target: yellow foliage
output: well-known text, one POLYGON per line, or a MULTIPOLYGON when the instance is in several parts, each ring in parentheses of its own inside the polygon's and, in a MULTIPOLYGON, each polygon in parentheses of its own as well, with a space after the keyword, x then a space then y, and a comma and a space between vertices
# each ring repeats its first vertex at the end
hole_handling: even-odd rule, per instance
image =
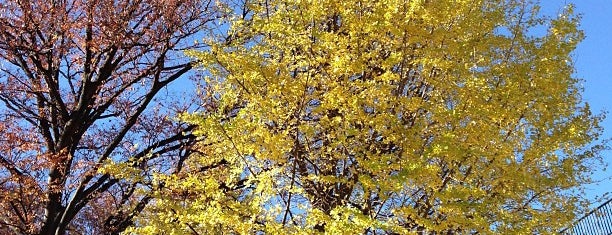
POLYGON ((582 37, 570 8, 558 18, 549 21, 537 14, 537 5, 514 0, 367 1, 309 0, 248 1, 245 10, 232 6, 238 13, 229 17, 230 29, 225 41, 210 40, 211 50, 190 53, 202 63, 207 85, 215 88, 209 96, 218 101, 216 112, 205 115, 191 114, 182 118, 199 126, 197 134, 206 139, 199 148, 203 154, 188 161, 185 176, 164 178, 165 189, 132 232, 141 234, 178 233, 255 233, 342 234, 390 232, 409 234, 419 232, 505 234, 554 233, 573 219, 578 195, 573 191, 589 180, 587 164, 598 159, 599 145, 589 145, 600 133, 598 121, 580 101, 578 79, 574 78, 570 54, 582 37), (534 36, 533 30, 550 24, 545 36, 534 36))

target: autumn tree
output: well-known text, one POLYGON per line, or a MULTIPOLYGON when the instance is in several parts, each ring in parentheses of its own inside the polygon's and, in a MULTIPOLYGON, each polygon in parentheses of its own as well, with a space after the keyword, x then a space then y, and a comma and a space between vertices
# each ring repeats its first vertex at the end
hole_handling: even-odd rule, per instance
POLYGON ((129 0, 107 1, 71 0, 54 1, 32 0, 26 1, 2 0, 0 6, 0 234, 7 234, 95 234, 118 233, 131 224, 133 219, 151 200, 149 179, 152 172, 167 174, 179 171, 195 139, 190 132, 191 126, 171 118, 188 109, 188 98, 168 97, 173 91, 168 87, 180 78, 187 76, 194 63, 183 56, 183 50, 194 49, 194 34, 204 35, 210 21, 218 16, 214 2, 195 0, 129 0), (109 166, 124 165, 134 167, 131 172, 116 172, 109 166), (138 180, 119 180, 116 175, 129 174, 138 180))
POLYGON ((199 156, 188 159, 182 174, 154 176, 153 184, 165 186, 130 231, 136 234, 184 233, 281 234, 299 233, 352 234, 553 234, 569 223, 580 206, 582 185, 590 181, 589 174, 601 158, 597 153, 603 148, 599 141, 601 116, 593 116, 580 96, 580 80, 575 77, 571 54, 584 35, 577 29, 578 19, 570 5, 555 18, 538 14, 538 2, 515 0, 419 1, 248 0, 241 6, 234 6, 226 37, 211 38, 211 49, 190 53, 200 60, 206 84, 211 88, 205 95, 215 108, 215 112, 184 115, 183 119, 198 126, 194 133, 205 140, 197 146, 199 156))

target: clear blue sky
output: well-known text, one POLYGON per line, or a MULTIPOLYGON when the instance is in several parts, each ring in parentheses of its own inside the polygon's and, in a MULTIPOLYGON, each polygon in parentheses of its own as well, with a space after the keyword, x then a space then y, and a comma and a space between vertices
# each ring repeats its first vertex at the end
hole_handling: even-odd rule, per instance
MULTIPOLYGON (((583 100, 589 103, 594 113, 608 112, 608 118, 603 122, 604 132, 604 138, 608 139, 612 138, 612 0, 541 0, 543 14, 556 14, 563 6, 570 3, 576 6, 575 11, 582 15, 581 28, 586 36, 585 40, 580 44, 574 53, 574 58, 577 71, 576 76, 584 80, 584 87, 583 100)), ((589 185, 586 196, 592 199, 597 196, 601 196, 608 192, 612 193, 612 170, 600 171, 593 176, 602 182, 597 184, 589 185)), ((608 168, 612 167, 612 151, 607 151, 603 153, 604 161, 608 164, 608 168)))

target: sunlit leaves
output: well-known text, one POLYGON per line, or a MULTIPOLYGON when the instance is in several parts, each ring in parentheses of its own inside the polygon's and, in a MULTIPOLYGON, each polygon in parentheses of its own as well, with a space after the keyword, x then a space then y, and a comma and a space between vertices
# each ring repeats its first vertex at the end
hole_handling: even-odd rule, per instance
MULTIPOLYGON (((177 220, 176 229, 186 232, 232 231, 237 233, 261 231, 340 234, 389 232, 490 233, 554 233, 572 219, 578 197, 575 190, 588 181, 589 164, 597 159, 601 145, 588 145, 599 136, 598 118, 581 105, 577 79, 572 77, 571 52, 582 37, 571 9, 551 21, 539 15, 536 5, 522 1, 280 1, 250 1, 232 17, 226 41, 213 43, 211 50, 189 54, 201 60, 207 85, 215 88, 205 95, 216 101, 219 109, 211 115, 186 114, 185 120, 198 125, 198 133, 205 141, 199 147, 201 155, 187 163, 193 171, 178 180, 200 179, 203 185, 215 181, 214 187, 177 202, 160 201, 156 208, 177 220), (535 27, 550 27, 544 36, 533 36, 535 27), (202 224, 197 218, 217 218, 218 222, 202 224), (212 170, 197 172, 218 162, 226 163, 212 170), (167 210, 165 203, 180 205, 179 209, 167 210), (210 198, 206 205, 197 202, 203 198, 210 198)), ((194 193, 190 188, 169 187, 187 194, 194 193)))

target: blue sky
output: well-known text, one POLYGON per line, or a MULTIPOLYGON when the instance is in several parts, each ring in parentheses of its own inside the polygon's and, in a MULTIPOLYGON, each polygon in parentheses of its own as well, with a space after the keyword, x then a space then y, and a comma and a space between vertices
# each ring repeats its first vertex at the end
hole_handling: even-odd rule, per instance
MULTIPOLYGON (((586 36, 585 40, 580 44, 573 55, 577 71, 576 76, 584 80, 584 87, 583 100, 589 103, 594 113, 608 112, 608 118, 603 122, 604 132, 604 138, 612 139, 612 93, 612 1, 608 0, 541 0, 543 14, 555 14, 567 4, 573 4, 576 6, 575 11, 582 15, 581 28, 586 36)), ((593 176, 601 182, 589 186, 585 196, 591 199, 603 195, 607 192, 612 193, 612 170, 600 171, 593 176)), ((612 151, 605 151, 603 157, 609 168, 612 167, 612 151)))

